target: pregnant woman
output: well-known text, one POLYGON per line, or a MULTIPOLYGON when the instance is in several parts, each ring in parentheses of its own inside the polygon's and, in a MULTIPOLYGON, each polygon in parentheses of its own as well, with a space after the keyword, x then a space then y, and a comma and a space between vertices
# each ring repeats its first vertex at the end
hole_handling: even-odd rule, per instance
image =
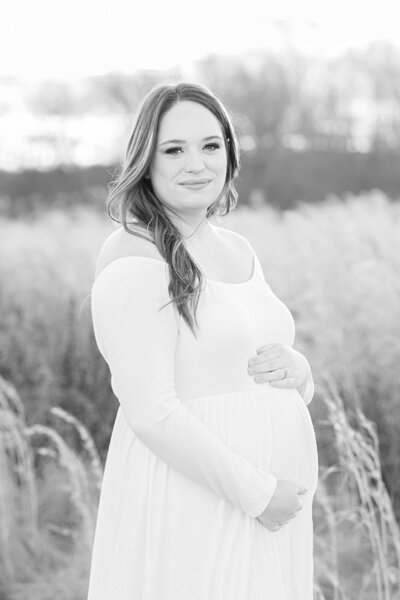
POLYGON ((110 217, 122 224, 103 242, 91 295, 94 331, 98 348, 110 367, 112 389, 119 402, 105 467, 92 554, 88 600, 313 600, 313 538, 312 503, 318 479, 318 459, 314 430, 307 406, 315 391, 307 358, 293 349, 295 326, 291 313, 269 286, 253 247, 242 235, 211 223, 210 216, 227 214, 238 202, 234 183, 239 167, 238 139, 227 109, 211 91, 198 84, 181 83, 157 85, 147 95, 139 108, 128 144, 125 161, 111 192, 107 206, 110 217))

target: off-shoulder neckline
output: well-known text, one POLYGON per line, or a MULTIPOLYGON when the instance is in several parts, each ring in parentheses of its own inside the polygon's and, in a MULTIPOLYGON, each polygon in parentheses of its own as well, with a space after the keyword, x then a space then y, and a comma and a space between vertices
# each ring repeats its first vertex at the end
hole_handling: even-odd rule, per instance
MULTIPOLYGON (((155 258, 142 256, 126 255, 113 260, 109 263, 100 271, 96 277, 93 282, 92 289, 104 273, 108 271, 112 266, 121 261, 125 261, 127 259, 146 260, 154 262, 159 263, 165 267, 168 263, 165 261, 160 260, 155 258)), ((253 271, 251 277, 245 281, 241 282, 224 282, 217 280, 211 279, 207 277, 203 274, 204 278, 207 283, 212 283, 217 285, 228 286, 242 286, 251 283, 255 279, 256 273, 256 259, 253 253, 253 271)))

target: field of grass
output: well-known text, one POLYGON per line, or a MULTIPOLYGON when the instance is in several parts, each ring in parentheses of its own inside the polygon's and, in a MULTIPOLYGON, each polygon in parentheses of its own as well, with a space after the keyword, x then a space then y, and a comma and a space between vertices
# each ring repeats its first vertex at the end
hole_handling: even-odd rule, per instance
MULTIPOLYGON (((317 205, 305 205, 280 213, 270 209, 238 209, 217 223, 244 234, 255 248, 272 289, 289 307, 296 321, 296 348, 305 353, 312 367, 316 390, 310 410, 316 430, 320 461, 320 479, 315 501, 315 598, 319 600, 395 600, 400 597, 399 579, 400 559, 400 404, 397 368, 400 358, 400 206, 376 192, 342 201, 332 197, 317 205)), ((84 209, 66 213, 56 210, 34 219, 14 221, 0 220, 0 312, 0 428, 0 600, 85 600, 90 554, 103 466, 117 404, 111 393, 108 369, 96 349, 91 327, 89 297, 98 248, 113 227, 102 215, 84 209)))

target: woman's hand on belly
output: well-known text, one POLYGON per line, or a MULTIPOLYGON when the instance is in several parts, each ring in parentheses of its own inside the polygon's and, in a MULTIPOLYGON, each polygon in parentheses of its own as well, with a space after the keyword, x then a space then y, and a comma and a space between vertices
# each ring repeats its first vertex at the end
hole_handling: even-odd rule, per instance
POLYGON ((249 359, 248 364, 248 374, 253 377, 255 382, 260 383, 269 382, 273 387, 288 388, 293 388, 301 390, 312 375, 310 366, 305 356, 287 344, 269 344, 257 349, 257 355, 249 359))
POLYGON ((301 501, 300 496, 308 491, 306 487, 301 484, 296 483, 292 481, 282 480, 278 480, 275 492, 267 506, 261 514, 256 517, 262 524, 272 531, 277 531, 285 524, 295 517, 301 509, 303 505, 301 501))

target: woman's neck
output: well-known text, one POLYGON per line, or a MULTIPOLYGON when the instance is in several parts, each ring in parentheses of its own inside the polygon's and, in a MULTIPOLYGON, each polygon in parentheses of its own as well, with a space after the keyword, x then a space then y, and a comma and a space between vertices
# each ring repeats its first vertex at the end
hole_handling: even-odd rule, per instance
POLYGON ((183 220, 175 221, 175 224, 181 233, 183 242, 189 247, 196 248, 204 247, 213 235, 213 231, 206 215, 204 215, 200 218, 191 220, 183 220))

